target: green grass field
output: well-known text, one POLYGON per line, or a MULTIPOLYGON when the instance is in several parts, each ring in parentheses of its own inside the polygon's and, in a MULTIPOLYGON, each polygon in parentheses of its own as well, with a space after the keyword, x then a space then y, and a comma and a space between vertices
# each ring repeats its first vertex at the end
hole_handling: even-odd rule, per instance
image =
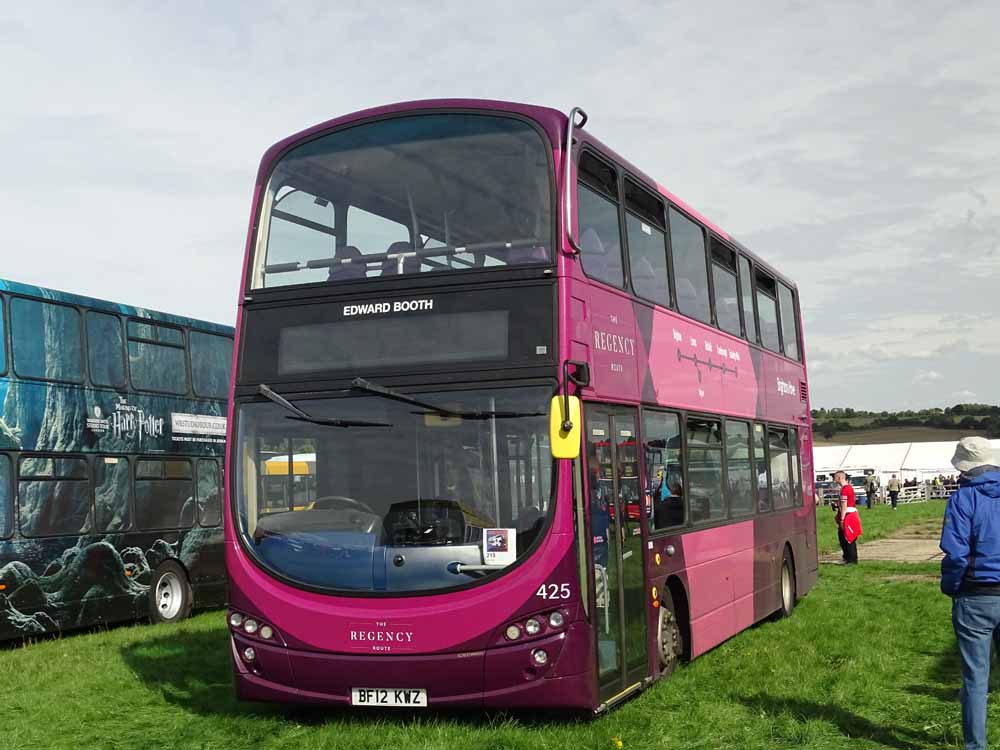
MULTIPOLYGON (((822 566, 820 582, 788 620, 760 624, 679 670, 674 676, 600 718, 441 712, 404 713, 304 710, 236 703, 231 687, 227 637, 222 612, 209 612, 175 626, 136 625, 0 649, 0 704, 3 708, 3 749, 42 748, 226 748, 351 748, 458 748, 462 750, 518 748, 625 748, 951 748, 959 746, 958 669, 949 619, 949 601, 937 591, 936 566, 864 563, 856 567, 822 566)), ((1000 744, 1000 710, 991 718, 991 741, 1000 744)))
MULTIPOLYGON (((924 525, 931 521, 938 521, 937 530, 932 534, 940 536, 940 522, 943 517, 946 501, 941 499, 927 502, 900 504, 895 512, 888 505, 877 505, 871 509, 863 507, 859 508, 863 530, 862 543, 886 537, 904 526, 920 524, 924 525)), ((833 510, 826 505, 817 507, 817 543, 820 554, 832 552, 840 550, 833 510)))

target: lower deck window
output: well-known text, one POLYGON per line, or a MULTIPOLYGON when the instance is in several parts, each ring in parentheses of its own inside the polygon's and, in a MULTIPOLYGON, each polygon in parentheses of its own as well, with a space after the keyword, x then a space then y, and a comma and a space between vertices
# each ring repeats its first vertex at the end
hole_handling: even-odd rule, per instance
POLYGON ((21 532, 26 536, 76 535, 89 532, 93 526, 92 497, 86 462, 83 458, 58 458, 39 456, 26 456, 21 459, 19 470, 18 495, 19 499, 21 532))
POLYGON ((142 459, 136 462, 135 495, 135 505, 136 525, 141 529, 148 530, 189 528, 193 525, 195 514, 194 489, 190 462, 182 459, 153 460, 142 459))

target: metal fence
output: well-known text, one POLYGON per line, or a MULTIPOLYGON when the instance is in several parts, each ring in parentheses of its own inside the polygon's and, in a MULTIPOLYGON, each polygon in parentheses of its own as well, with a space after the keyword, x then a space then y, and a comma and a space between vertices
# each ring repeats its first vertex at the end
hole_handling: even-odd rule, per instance
MULTIPOLYGON (((904 487, 900 490, 899 504, 923 502, 939 499, 946 499, 958 489, 958 484, 946 484, 938 486, 931 484, 921 484, 916 486, 904 487)), ((821 504, 830 505, 837 501, 839 497, 839 488, 831 487, 823 490, 820 498, 821 504)), ((889 504, 889 499, 888 491, 881 487, 876 494, 875 504, 889 504)))

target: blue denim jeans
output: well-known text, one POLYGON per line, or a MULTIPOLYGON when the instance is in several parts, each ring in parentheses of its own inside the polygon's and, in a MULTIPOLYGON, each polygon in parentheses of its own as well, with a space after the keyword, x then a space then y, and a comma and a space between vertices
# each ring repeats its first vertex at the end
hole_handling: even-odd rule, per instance
POLYGON ((962 673, 962 686, 960 695, 963 731, 966 750, 986 750, 986 736, 987 702, 991 647, 995 638, 1000 637, 1000 596, 981 595, 977 596, 959 595, 953 601, 952 620, 958 643, 962 673))

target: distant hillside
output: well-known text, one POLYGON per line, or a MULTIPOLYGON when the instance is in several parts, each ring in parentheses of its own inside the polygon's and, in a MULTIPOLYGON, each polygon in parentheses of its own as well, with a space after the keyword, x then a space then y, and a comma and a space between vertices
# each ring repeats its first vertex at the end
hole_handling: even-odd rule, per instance
POLYGON ((860 444, 886 442, 915 442, 956 440, 963 436, 976 434, 992 438, 1000 438, 1000 406, 985 404, 958 404, 951 407, 899 412, 873 412, 849 408, 817 409, 812 410, 814 439, 821 443, 848 444, 860 444), (891 435, 893 439, 885 439, 885 435, 891 435))
POLYGON ((939 442, 954 441, 970 435, 987 436, 987 432, 980 430, 962 430, 925 427, 884 427, 872 429, 859 429, 838 433, 829 439, 814 430, 813 437, 815 445, 858 445, 911 442, 939 442))

